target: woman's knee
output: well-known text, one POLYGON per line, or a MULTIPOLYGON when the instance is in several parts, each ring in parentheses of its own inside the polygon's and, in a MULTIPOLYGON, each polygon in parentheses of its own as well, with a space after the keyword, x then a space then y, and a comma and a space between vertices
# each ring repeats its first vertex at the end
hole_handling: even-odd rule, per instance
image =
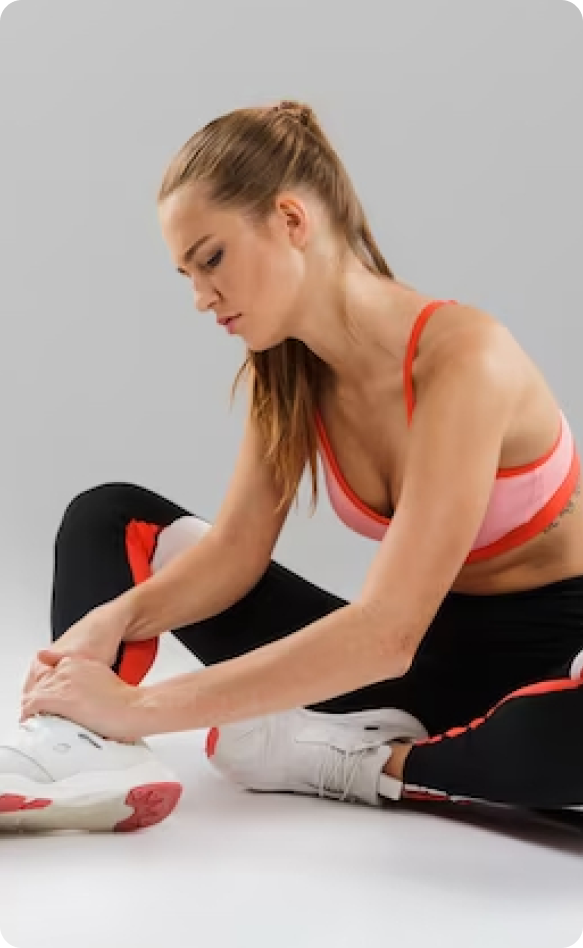
MULTIPOLYGON (((73 498, 66 508, 57 533, 59 539, 65 532, 81 530, 88 531, 96 523, 103 525, 115 511, 125 511, 132 520, 132 510, 136 512, 133 516, 140 520, 142 515, 136 513, 144 508, 144 501, 150 507, 150 498, 155 506, 165 500, 155 495, 149 498, 143 495, 152 493, 137 485, 125 482, 106 482, 83 491, 73 498)), ((169 515, 174 517, 169 523, 162 523, 156 542, 152 565, 154 571, 158 570, 175 556, 198 542, 210 528, 211 524, 203 518, 189 513, 176 506, 169 515)), ((150 511, 146 519, 150 519, 154 511, 150 511)))
POLYGON ((67 526, 89 516, 100 515, 122 502, 128 503, 131 497, 139 488, 134 484, 123 482, 105 482, 83 491, 76 495, 69 503, 65 509, 58 530, 58 534, 67 526))

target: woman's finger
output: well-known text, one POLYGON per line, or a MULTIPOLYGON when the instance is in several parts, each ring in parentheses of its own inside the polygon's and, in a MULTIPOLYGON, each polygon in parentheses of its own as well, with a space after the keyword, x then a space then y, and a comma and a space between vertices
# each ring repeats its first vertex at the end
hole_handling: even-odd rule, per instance
POLYGON ((37 660, 42 664, 51 667, 55 667, 63 661, 63 656, 56 651, 47 650, 40 650, 37 654, 37 660))
POLYGON ((61 703, 57 694, 44 692, 42 695, 32 695, 21 703, 21 722, 34 715, 43 711, 50 713, 56 714, 61 703), (50 706, 50 711, 47 705, 47 701, 50 706))
POLYGON ((34 702, 25 701, 21 703, 21 711, 19 721, 19 723, 22 723, 37 712, 34 706, 34 702))
POLYGON ((40 665, 38 662, 35 662, 29 671, 22 690, 25 695, 29 693, 39 682, 47 677, 52 671, 50 667, 40 665))

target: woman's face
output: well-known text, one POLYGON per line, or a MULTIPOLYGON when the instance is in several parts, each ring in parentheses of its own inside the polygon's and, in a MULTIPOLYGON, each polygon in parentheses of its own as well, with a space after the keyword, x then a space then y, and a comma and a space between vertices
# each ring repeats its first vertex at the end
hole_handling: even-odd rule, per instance
POLYGON ((259 229, 240 212, 222 209, 210 204, 194 185, 174 193, 158 207, 162 232, 176 267, 192 284, 195 294, 195 304, 200 311, 214 310, 217 319, 241 314, 231 326, 230 332, 239 335, 252 351, 262 351, 279 343, 289 335, 306 289, 306 264, 304 251, 310 226, 306 205, 297 197, 289 194, 278 198, 276 208, 266 223, 259 229))

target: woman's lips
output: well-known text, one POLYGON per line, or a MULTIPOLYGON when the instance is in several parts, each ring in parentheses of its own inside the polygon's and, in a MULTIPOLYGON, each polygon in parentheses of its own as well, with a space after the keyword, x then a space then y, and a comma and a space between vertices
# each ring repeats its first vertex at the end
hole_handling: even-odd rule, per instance
POLYGON ((232 330, 233 325, 240 319, 241 315, 242 314, 238 314, 238 315, 228 320, 227 321, 227 322, 223 324, 227 330, 229 332, 233 331, 232 330))

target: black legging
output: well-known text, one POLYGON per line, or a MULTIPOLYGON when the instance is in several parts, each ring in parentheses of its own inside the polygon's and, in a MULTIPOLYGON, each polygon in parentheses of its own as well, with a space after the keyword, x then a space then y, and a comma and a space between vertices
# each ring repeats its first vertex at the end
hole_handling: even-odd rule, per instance
MULTIPOLYGON (((574 577, 529 591, 483 597, 449 592, 427 632, 407 675, 375 684, 309 707, 331 713, 378 708, 400 708, 418 717, 432 737, 416 743, 405 764, 403 797, 435 799, 467 798, 540 809, 583 805, 583 755, 579 750, 583 728, 583 679, 570 680, 568 667, 583 645, 583 577, 574 577)), ((190 511, 145 488, 125 483, 108 483, 79 494, 67 508, 56 537, 51 619, 53 641, 93 608, 116 597, 152 574, 151 563, 161 532, 179 518, 195 516, 190 511)), ((273 561, 250 593, 225 611, 172 632, 205 666, 224 661, 281 638, 345 605, 347 601, 322 589, 273 561)), ((153 660, 155 641, 122 646, 114 669, 126 680, 139 683, 153 660)))

